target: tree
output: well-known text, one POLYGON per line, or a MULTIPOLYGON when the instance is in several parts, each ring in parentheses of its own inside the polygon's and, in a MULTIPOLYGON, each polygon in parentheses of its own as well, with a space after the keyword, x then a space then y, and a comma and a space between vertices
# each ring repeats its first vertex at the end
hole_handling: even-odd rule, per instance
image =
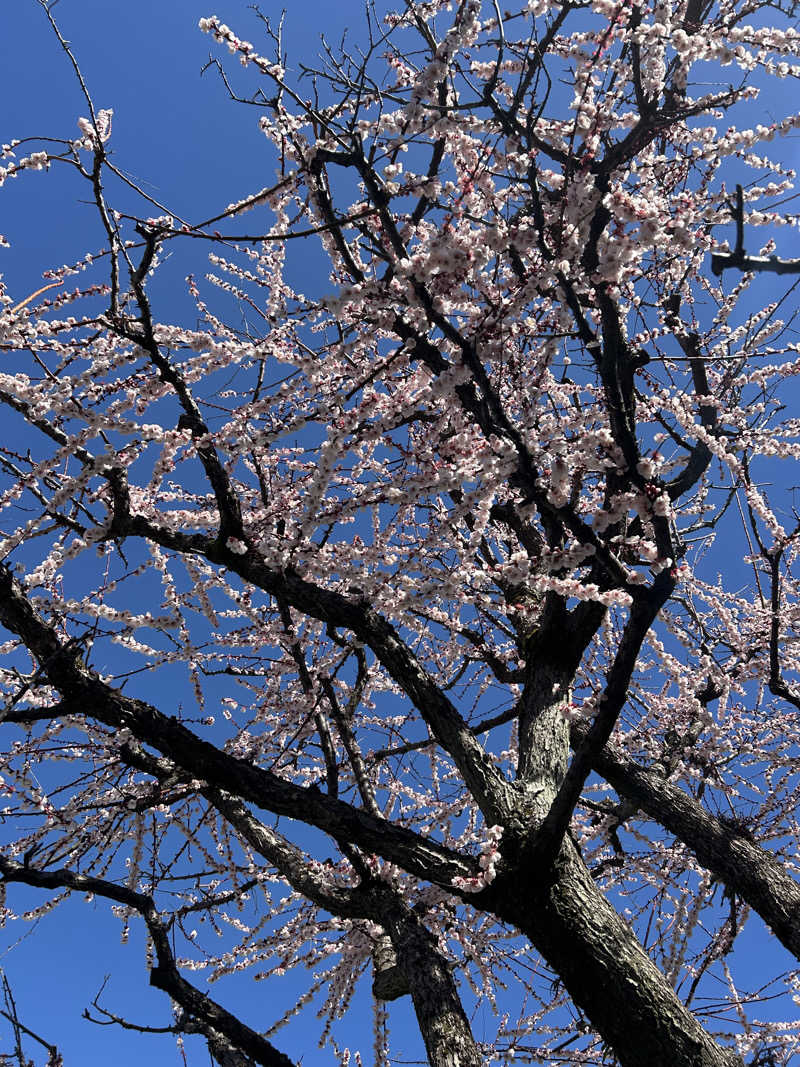
MULTIPOLYGON (((364 44, 289 75, 278 29, 264 17, 261 52, 213 16, 199 25, 257 77, 255 93, 215 59, 231 97, 252 103, 278 164, 274 183, 198 224, 139 189, 156 218, 117 209, 105 188, 123 173, 113 161, 110 113, 87 101, 78 139, 6 146, 3 176, 69 167, 87 182, 108 245, 45 276, 46 287, 27 298, 2 292, 2 552, 4 883, 101 898, 148 932, 150 981, 173 1001, 172 1032, 201 1033, 219 1064, 290 1064, 271 1036, 212 998, 186 975, 313 966, 331 1062, 351 1062, 334 1029, 368 968, 378 1008, 377 1063, 388 1063, 386 1002, 410 996, 431 1065, 467 1067, 497 1060, 689 1067, 788 1062, 799 1046, 794 1022, 765 1020, 733 948, 751 911, 789 954, 800 954, 800 892, 792 859, 798 843, 798 520, 776 461, 800 459, 800 433, 790 408, 800 364, 788 299, 755 305, 762 274, 798 274, 798 261, 751 249, 757 226, 781 226, 793 176, 766 144, 800 127, 798 116, 740 129, 771 79, 798 78, 791 0, 532 0, 523 7, 412 0, 382 20, 368 7, 364 44), (172 323, 156 290, 167 252, 210 244, 213 275, 189 283, 197 321, 172 323), (298 259, 321 247, 330 267, 328 295, 298 292, 298 259), (469 1013, 483 1001, 497 1014, 497 1035, 473 1035, 469 1013), (204 919, 224 935, 217 943, 190 928, 204 919), (734 250, 718 241, 734 225, 734 250)), ((784 999, 799 991, 796 970, 781 980, 784 999)))

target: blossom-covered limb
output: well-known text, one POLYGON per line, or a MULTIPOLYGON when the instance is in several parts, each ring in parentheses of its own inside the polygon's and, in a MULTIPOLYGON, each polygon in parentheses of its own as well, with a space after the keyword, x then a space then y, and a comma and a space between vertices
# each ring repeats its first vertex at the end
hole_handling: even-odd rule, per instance
MULTIPOLYGON (((307 858, 301 857, 299 851, 253 817, 240 802, 218 790, 206 790, 207 797, 252 847, 277 866, 295 889, 337 915, 370 918, 386 930, 394 947, 395 964, 404 978, 401 989, 410 993, 432 1067, 447 1067, 454 1062, 477 1067, 483 1062, 483 1054, 476 1045, 447 961, 438 950, 433 939, 420 920, 392 887, 383 881, 371 880, 352 890, 325 884, 309 867, 307 858)), ((378 992, 387 985, 385 971, 378 992)))
POLYGON ((132 515, 124 532, 142 534, 162 540, 166 546, 201 552, 212 562, 224 564, 254 585, 275 596, 284 598, 293 607, 333 626, 347 628, 372 649, 382 664, 415 704, 444 748, 453 756, 461 772, 493 823, 502 820, 511 802, 509 788, 452 703, 426 671, 392 625, 358 597, 346 596, 310 582, 290 569, 277 570, 266 565, 252 549, 241 555, 205 537, 172 532, 132 515))
POLYGON ((5 883, 20 883, 37 888, 50 889, 60 888, 94 894, 131 908, 140 915, 146 924, 156 952, 156 961, 150 972, 150 984, 169 994, 173 1001, 189 1014, 219 1031, 262 1067, 292 1067, 292 1061, 268 1041, 191 984, 180 974, 170 945, 169 930, 162 921, 152 897, 95 876, 86 875, 63 868, 42 870, 0 856, 0 876, 5 883))
POLYGON ((398 966, 406 977, 431 1067, 478 1067, 486 1061, 486 1053, 475 1040, 455 983, 449 962, 439 950, 433 937, 418 917, 401 898, 384 886, 376 886, 376 894, 381 925, 388 931, 396 954, 398 966))
MULTIPOLYGON (((371 919, 386 929, 394 947, 395 965, 404 977, 403 990, 411 994, 432 1067, 449 1067, 456 1048, 460 1063, 479 1065, 483 1056, 475 1043, 452 977, 452 970, 419 919, 387 882, 371 879, 355 888, 343 887, 324 877, 322 865, 314 863, 287 840, 254 817, 236 797, 219 789, 205 788, 202 793, 230 823, 247 843, 278 869, 292 887, 331 913, 343 917, 371 919)), ((151 773, 160 774, 171 773, 175 765, 149 757, 142 749, 128 752, 128 758, 151 773)), ((381 990, 386 984, 386 975, 382 972, 381 990)))
POLYGON ((112 328, 127 340, 137 345, 149 356, 161 379, 172 387, 181 405, 182 412, 180 425, 190 430, 201 463, 214 493, 219 513, 219 540, 226 543, 229 538, 240 538, 243 532, 240 502, 208 431, 199 407, 181 373, 164 353, 155 335, 151 306, 145 283, 156 259, 162 235, 158 226, 142 226, 138 228, 144 243, 144 248, 139 264, 130 271, 132 286, 139 312, 138 318, 134 320, 127 316, 119 315, 111 319, 112 328))

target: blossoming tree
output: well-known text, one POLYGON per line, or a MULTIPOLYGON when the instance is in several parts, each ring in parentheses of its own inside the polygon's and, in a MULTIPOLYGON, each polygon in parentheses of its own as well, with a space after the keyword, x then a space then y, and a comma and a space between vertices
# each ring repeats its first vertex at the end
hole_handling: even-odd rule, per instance
POLYGON ((800 74, 790 0, 531 0, 525 5, 411 0, 380 22, 370 10, 360 51, 325 54, 299 83, 286 70, 278 31, 264 18, 261 50, 211 16, 199 25, 248 69, 238 75, 218 63, 231 96, 250 96, 277 163, 275 182, 205 221, 182 219, 179 204, 125 212, 108 200, 113 114, 88 102, 76 139, 5 146, 2 178, 68 165, 86 181, 108 243, 45 277, 45 290, 2 295, 1 553, 3 880, 43 891, 47 909, 66 894, 91 894, 146 931, 150 982, 172 998, 174 1033, 201 1033, 220 1064, 289 1065, 274 1019, 244 1019, 210 996, 205 978, 313 968, 306 998, 324 1019, 322 1063, 362 1062, 336 1035, 359 982, 376 1000, 376 1064, 391 1062, 390 1001, 410 996, 430 1064, 457 1067, 512 1060, 684 1067, 788 1062, 800 1049, 792 1008, 800 979, 781 959, 800 955, 796 755, 800 744, 796 524, 784 470, 800 457, 800 425, 785 405, 796 399, 800 360, 787 299, 756 302, 763 278, 800 272, 781 238, 792 177, 775 150, 800 116, 743 129, 763 85, 800 74), (166 252, 210 249, 211 274, 188 285, 198 311, 191 324, 171 320, 156 289, 166 252), (736 940, 747 921, 774 942, 776 1012, 763 1016, 736 940), (328 257, 327 292, 298 293, 295 254, 328 257), (473 1034, 469 1016, 488 1003, 497 1032, 473 1034), (763 226, 779 237, 757 248, 763 226))

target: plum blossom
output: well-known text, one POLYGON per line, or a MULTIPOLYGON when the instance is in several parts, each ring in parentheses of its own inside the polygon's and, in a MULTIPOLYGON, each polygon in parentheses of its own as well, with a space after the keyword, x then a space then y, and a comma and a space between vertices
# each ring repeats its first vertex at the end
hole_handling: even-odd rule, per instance
POLYGON ((113 109, 101 109, 96 112, 94 123, 91 119, 79 118, 77 124, 83 136, 83 143, 86 148, 92 148, 107 142, 110 138, 113 114, 113 109))
POLYGON ((479 857, 479 865, 480 871, 478 875, 467 878, 456 876, 452 881, 453 886, 467 893, 477 893, 492 883, 496 879, 497 867, 501 859, 499 844, 503 835, 503 827, 496 825, 487 828, 479 857))

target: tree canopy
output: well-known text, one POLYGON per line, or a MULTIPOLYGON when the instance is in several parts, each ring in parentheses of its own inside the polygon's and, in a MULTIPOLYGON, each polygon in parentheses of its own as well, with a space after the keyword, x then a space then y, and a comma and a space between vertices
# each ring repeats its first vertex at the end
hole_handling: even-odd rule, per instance
MULTIPOLYGON (((255 45, 213 16, 200 19, 231 106, 248 105, 271 149, 275 173, 267 186, 199 221, 134 184, 114 153, 113 111, 96 107, 69 43, 44 0, 42 6, 86 97, 76 131, 4 145, 0 178, 77 173, 106 236, 103 248, 80 249, 31 296, 15 290, 11 248, 1 302, 0 539, 2 882, 36 888, 46 910, 69 894, 89 894, 147 932, 149 980, 175 1007, 166 1032, 201 1035, 222 1067, 293 1064, 273 1018, 238 1014, 222 980, 235 972, 276 982, 294 967, 312 971, 295 1010, 320 1014, 318 1063, 362 1063, 336 1030, 365 983, 375 1001, 375 1065, 393 1063, 392 1002, 409 996, 432 1067, 524 1062, 686 1067, 788 1064, 800 1049, 798 830, 798 517, 791 496, 800 444, 797 342, 791 172, 781 148, 800 125, 791 109, 762 125, 757 100, 791 108, 799 37, 793 0, 530 0, 525 4, 409 0, 385 17, 368 6, 351 40, 316 57, 285 57, 280 25, 257 12, 255 45), (746 923, 774 942, 774 982, 756 989, 736 942, 746 923), (198 263, 186 284, 196 312, 175 320, 162 282, 175 249, 198 263), (306 292, 322 256, 329 276, 324 291, 306 292), (470 1026, 481 1005, 494 1028, 470 1026)), ((124 1009, 97 1006, 104 1019, 123 1021, 124 1009)), ((19 899, 10 888, 2 906, 9 921, 19 899)))

